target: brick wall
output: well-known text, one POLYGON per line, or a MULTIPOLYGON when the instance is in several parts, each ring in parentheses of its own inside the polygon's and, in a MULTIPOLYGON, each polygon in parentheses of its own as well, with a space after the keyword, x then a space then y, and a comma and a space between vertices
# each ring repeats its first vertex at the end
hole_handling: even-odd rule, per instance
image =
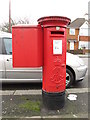
POLYGON ((67 28, 67 39, 74 39, 78 40, 79 30, 80 29, 75 29, 75 35, 70 35, 69 32, 69 28, 67 28))
POLYGON ((89 41, 90 43, 90 36, 79 36, 79 40, 82 41, 89 41))
POLYGON ((69 28, 67 28, 67 44, 68 42, 67 46, 67 50, 70 50, 70 44, 69 40, 76 40, 76 42, 74 42, 74 50, 77 50, 78 48, 78 41, 79 29, 75 29, 75 35, 70 35, 69 30, 69 28))

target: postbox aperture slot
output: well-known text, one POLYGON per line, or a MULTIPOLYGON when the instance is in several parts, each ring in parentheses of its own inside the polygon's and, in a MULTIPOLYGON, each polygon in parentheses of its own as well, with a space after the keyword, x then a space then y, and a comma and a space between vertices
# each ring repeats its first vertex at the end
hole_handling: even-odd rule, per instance
POLYGON ((51 34, 57 35, 56 34, 60 35, 64 35, 64 31, 51 31, 51 34))

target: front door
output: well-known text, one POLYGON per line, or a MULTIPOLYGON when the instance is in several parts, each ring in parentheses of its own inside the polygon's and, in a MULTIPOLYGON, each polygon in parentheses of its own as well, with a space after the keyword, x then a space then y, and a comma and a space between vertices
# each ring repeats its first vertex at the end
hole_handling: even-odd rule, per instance
POLYGON ((70 42, 70 50, 74 50, 74 42, 72 42, 74 41, 70 42))

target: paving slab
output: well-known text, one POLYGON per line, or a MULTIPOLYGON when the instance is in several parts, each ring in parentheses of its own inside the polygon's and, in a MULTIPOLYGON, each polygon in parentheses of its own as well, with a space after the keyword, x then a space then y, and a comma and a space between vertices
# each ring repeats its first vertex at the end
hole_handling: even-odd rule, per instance
POLYGON ((15 120, 22 119, 22 120, 29 119, 35 119, 39 120, 40 118, 40 120, 45 119, 45 120, 49 119, 53 120, 52 119, 56 120, 55 119, 61 120, 59 119, 64 118, 84 118, 84 119, 85 120, 85 118, 89 118, 88 117, 88 92, 84 93, 86 92, 80 93, 70 93, 66 92, 65 106, 61 109, 57 110, 49 110, 44 107, 42 100, 42 95, 13 95, 15 94, 11 95, 3 95, 2 98, 2 117, 3 119, 1 120, 7 120, 12 119, 10 120, 15 119, 15 120), (77 96, 76 100, 72 100, 68 99, 69 94, 70 95, 73 94, 77 96))

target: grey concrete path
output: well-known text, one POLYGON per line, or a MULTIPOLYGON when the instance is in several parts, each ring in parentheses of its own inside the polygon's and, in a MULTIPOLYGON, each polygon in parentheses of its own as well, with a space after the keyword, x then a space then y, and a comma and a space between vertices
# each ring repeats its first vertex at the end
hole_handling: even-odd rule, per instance
POLYGON ((88 90, 87 88, 83 88, 81 89, 67 89, 66 92, 65 106, 61 109, 57 110, 50 110, 46 109, 43 105, 42 100, 41 90, 27 90, 19 91, 21 90, 11 91, 3 91, 2 94, 3 94, 2 97, 2 114, 3 120, 9 120, 9 117, 11 120, 15 119, 16 120, 23 119, 21 120, 25 119, 36 120, 41 120, 45 119, 45 120, 49 119, 52 120, 52 119, 56 120, 60 120, 60 118, 79 118, 77 119, 82 118, 88 118, 88 90), (73 100, 69 99, 69 96, 72 95, 72 94, 76 96, 76 100, 73 100))

